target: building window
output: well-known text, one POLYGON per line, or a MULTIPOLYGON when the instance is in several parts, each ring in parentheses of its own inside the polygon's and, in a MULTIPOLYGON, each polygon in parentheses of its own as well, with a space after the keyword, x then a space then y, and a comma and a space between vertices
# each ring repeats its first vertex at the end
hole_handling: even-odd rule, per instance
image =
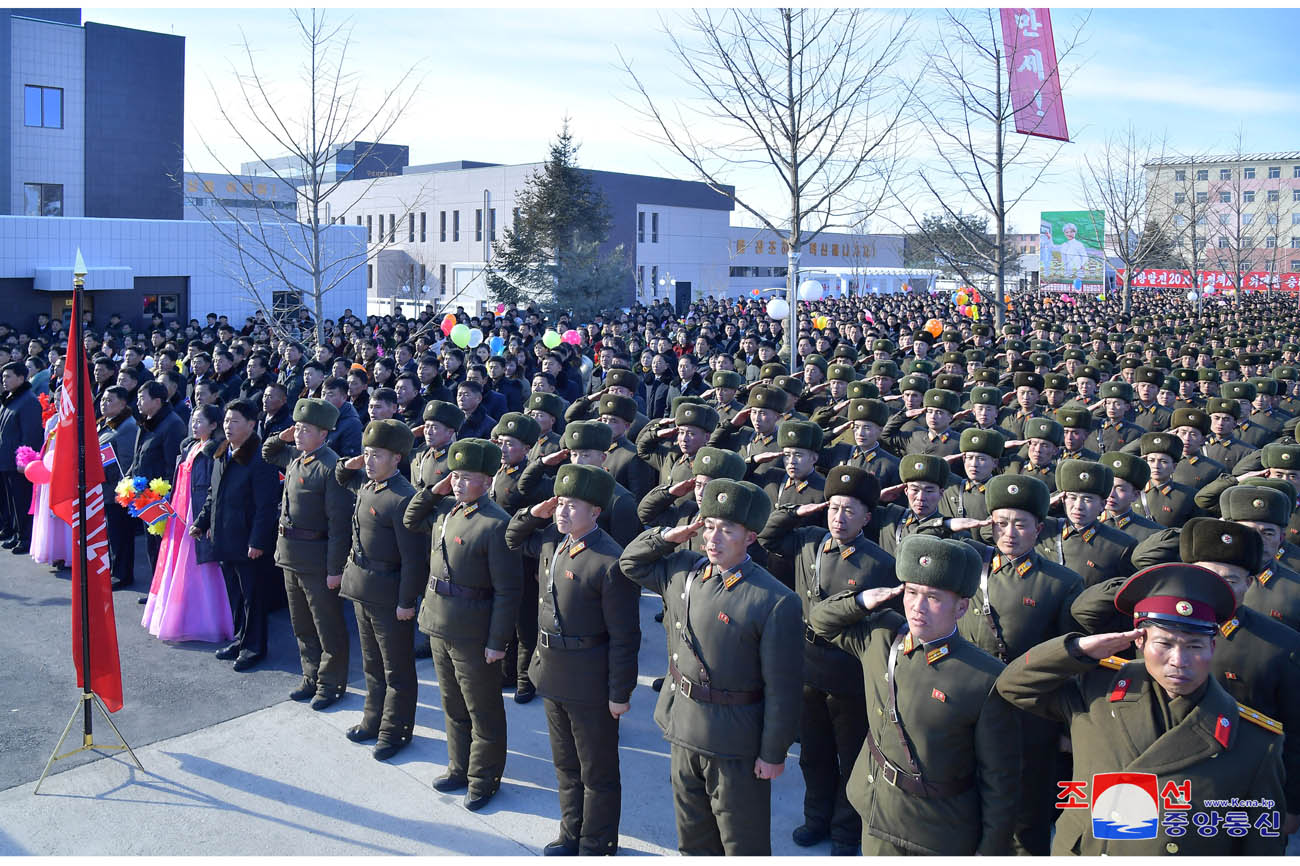
POLYGON ((1266 238, 1265 246, 1269 249, 1275 249, 1277 246, 1277 237, 1271 236, 1266 238))
POLYGON ((475 209, 475 242, 481 242, 483 238, 483 210, 480 208, 475 209))
POLYGON ((367 289, 373 288, 373 265, 367 263, 366 270, 366 281, 367 289))
POLYGON ((1274 226, 1278 224, 1279 219, 1277 214, 1268 214, 1266 217, 1267 222, 1270 226, 1274 226))
POLYGON ((1196 193, 1196 202, 1201 203, 1208 203, 1208 192, 1204 191, 1200 191, 1196 193))
POLYGON ((1253 203, 1255 200, 1255 191, 1251 190, 1247 190, 1243 192, 1243 201, 1246 203, 1253 203))
POLYGON ((302 308, 301 292, 290 290, 272 291, 272 312, 276 315, 284 315, 294 313, 302 308))
POLYGON ((377 216, 377 222, 378 238, 380 243, 383 243, 384 233, 384 216, 382 213, 377 216))
POLYGON ((1300 188, 1295 188, 1297 189, 1293 189, 1293 202, 1300 203, 1300 188))
POLYGON ((439 295, 445 295, 446 279, 446 264, 440 264, 439 267, 438 285, 439 295))
POLYGON ((1267 201, 1271 202, 1275 202, 1279 201, 1280 197, 1279 190, 1267 190, 1267 201))
POLYGON ((63 184, 33 183, 25 183, 24 187, 25 201, 25 216, 63 216, 63 184))
POLYGON ((1247 167, 1243 169, 1243 175, 1244 179, 1255 179, 1256 171, 1254 167, 1247 167))
POLYGON ((426 230, 427 226, 426 213, 421 211, 420 216, 420 242, 425 243, 427 239, 427 234, 426 230))
POLYGON ((413 212, 408 214, 408 243, 415 243, 415 215, 413 212))
POLYGON ((645 268, 643 265, 637 267, 637 283, 639 294, 646 294, 645 277, 645 268))
POLYGON ((1174 203, 1179 204, 1184 203, 1186 199, 1186 194, 1183 192, 1176 192, 1173 197, 1174 203))
POLYGON ((1253 220, 1253 214, 1246 213, 1241 215, 1241 221, 1242 225, 1248 225, 1252 224, 1253 220))
POLYGON ((428 288, 427 283, 427 266, 422 263, 419 266, 419 285, 422 293, 427 293, 428 288))
POLYGON ((446 242, 447 238, 447 226, 446 211, 440 211, 439 214, 440 229, 439 233, 440 237, 439 238, 440 242, 446 242))
POLYGON ((170 315, 179 315, 179 294, 162 294, 160 295, 144 295, 142 314, 149 316, 156 314, 165 316, 170 315))
POLYGON ((1232 195, 1230 191, 1220 191, 1219 196, 1219 201, 1222 203, 1231 203, 1232 199, 1232 195))
POLYGON ((1270 166, 1268 169, 1268 179, 1280 179, 1281 173, 1281 166, 1270 166))
MULTIPOLYGON (((372 222, 372 215, 367 214, 366 217, 367 239, 367 243, 373 243, 372 222)), ((382 225, 381 230, 382 232, 382 225)))
POLYGON ((1199 227, 1203 227, 1207 225, 1207 217, 1203 214, 1198 216, 1196 220, 1196 225, 1199 227))
POLYGON ((1173 222, 1176 228, 1183 228, 1186 224, 1186 217, 1180 214, 1174 216, 1173 222))
POLYGON ((1293 179, 1300 179, 1300 165, 1298 165, 1293 167, 1293 179))
POLYGON ((389 231, 388 242, 391 243, 395 242, 395 224, 396 222, 394 214, 389 214, 389 231))
POLYGON ((638 243, 645 243, 645 212, 638 212, 638 243))
POLYGON ((24 119, 25 125, 30 127, 63 128, 63 89, 33 85, 25 85, 25 106, 24 119))
POLYGON ((452 238, 453 242, 458 242, 460 238, 460 211, 458 210, 453 211, 453 221, 452 238))
POLYGON ((1300 225, 1300 213, 1292 213, 1292 225, 1300 225))
POLYGON ((1229 241, 1227 237, 1221 236, 1218 240, 1218 247, 1222 249, 1227 249, 1229 246, 1229 241))
POLYGON ((489 241, 496 241, 496 208, 489 208, 489 241))
POLYGON ((1221 181, 1231 180, 1232 176, 1231 169, 1220 169, 1219 176, 1221 181))
POLYGON ((1186 178, 1186 170, 1174 170, 1174 178, 1176 182, 1185 182, 1186 178))
POLYGON ((651 243, 658 243, 659 239, 659 212, 651 212, 651 243))
POLYGON ((362 216, 358 215, 356 218, 356 224, 357 226, 361 226, 363 222, 362 216))
POLYGON ((1217 214, 1218 224, 1222 226, 1227 226, 1229 223, 1229 219, 1228 214, 1222 214, 1217 214))
POLYGON ((1290 263, 1290 267, 1291 271, 1295 272, 1300 271, 1300 259, 1292 259, 1290 263))
POLYGON ((1196 171, 1196 181, 1208 181, 1208 169, 1202 169, 1196 171))
POLYGON ((659 280, 658 276, 659 270, 657 265, 651 267, 651 293, 653 294, 657 293, 658 289, 659 280))
POLYGON ((1300 237, 1293 236, 1290 240, 1290 247, 1293 249, 1300 249, 1300 237))

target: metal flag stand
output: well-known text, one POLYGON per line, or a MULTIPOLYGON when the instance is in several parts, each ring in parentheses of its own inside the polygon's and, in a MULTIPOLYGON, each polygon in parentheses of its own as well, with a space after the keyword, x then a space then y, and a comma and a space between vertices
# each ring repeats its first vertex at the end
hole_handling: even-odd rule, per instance
POLYGON ((83 689, 76 706, 32 793, 36 795, 55 761, 86 751, 127 751, 137 768, 143 770, 143 766, 112 720, 108 712, 91 687, 90 616, 89 611, 86 508, 86 447, 84 426, 86 391, 83 381, 85 366, 85 346, 81 328, 82 297, 87 269, 79 249, 75 261, 72 333, 76 334, 72 356, 64 362, 74 364, 76 380, 76 430, 78 465, 78 501, 77 550, 80 568, 80 615, 83 689), (121 744, 96 743, 93 736, 93 720, 92 705, 98 709, 121 744), (63 754, 59 753, 75 722, 79 709, 83 716, 83 741, 81 746, 63 754))

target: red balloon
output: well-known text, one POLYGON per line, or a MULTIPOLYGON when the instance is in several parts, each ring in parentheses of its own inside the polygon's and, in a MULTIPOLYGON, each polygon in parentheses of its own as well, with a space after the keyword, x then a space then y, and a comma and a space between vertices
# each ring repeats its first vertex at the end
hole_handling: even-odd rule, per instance
POLYGON ((47 468, 41 460, 34 460, 30 463, 28 463, 24 469, 25 478, 30 482, 34 484, 46 484, 50 482, 52 474, 49 468, 47 468))
POLYGON ((444 336, 449 336, 457 321, 454 315, 449 314, 442 319, 441 328, 444 336))

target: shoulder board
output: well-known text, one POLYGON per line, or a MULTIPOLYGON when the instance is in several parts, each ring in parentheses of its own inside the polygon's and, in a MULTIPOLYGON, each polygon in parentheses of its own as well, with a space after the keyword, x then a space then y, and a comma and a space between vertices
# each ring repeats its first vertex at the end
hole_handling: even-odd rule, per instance
POLYGON ((1110 656, 1103 659, 1098 662, 1101 666, 1113 670, 1119 670, 1132 661, 1115 656, 1110 656))
POLYGON ((1273 733, 1281 735, 1284 731, 1283 724, 1276 720, 1264 715, 1253 709, 1242 704, 1238 704, 1239 713, 1241 719, 1251 722, 1273 733))

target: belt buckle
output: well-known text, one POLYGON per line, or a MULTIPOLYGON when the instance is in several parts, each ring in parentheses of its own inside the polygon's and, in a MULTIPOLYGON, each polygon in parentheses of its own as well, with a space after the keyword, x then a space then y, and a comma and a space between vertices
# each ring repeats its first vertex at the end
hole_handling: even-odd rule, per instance
POLYGON ((538 636, 538 644, 544 648, 550 649, 550 635, 544 631, 539 631, 538 636))
POLYGON ((897 787, 897 778, 898 772, 897 768, 890 764, 886 763, 881 766, 880 777, 888 784, 897 787))
POLYGON ((683 676, 680 680, 679 685, 679 693, 688 698, 692 698, 692 690, 693 684, 690 680, 683 676))
POLYGON ((811 626, 805 625, 804 637, 806 642, 811 643, 816 643, 816 634, 811 626))

